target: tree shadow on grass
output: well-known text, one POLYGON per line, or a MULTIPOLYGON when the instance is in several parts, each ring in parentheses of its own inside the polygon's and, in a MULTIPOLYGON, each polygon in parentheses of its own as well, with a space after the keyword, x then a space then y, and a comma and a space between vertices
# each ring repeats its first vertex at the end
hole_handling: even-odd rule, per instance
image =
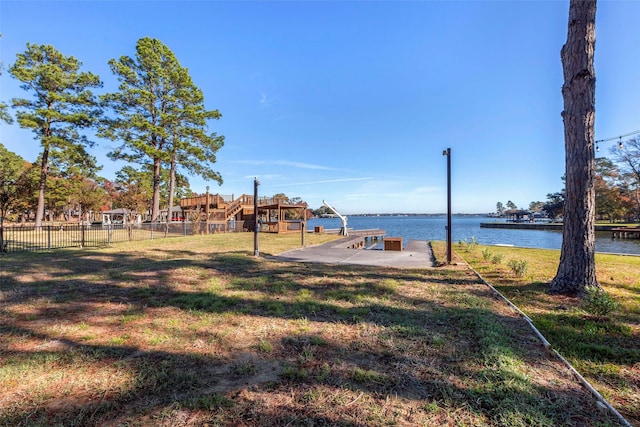
MULTIPOLYGON (((57 344, 57 348, 23 353, 12 351, 4 363, 8 366, 31 362, 57 369, 68 364, 73 370, 96 369, 116 364, 120 370, 131 371, 132 377, 125 387, 110 392, 108 398, 96 399, 92 395, 59 397, 53 402, 28 402, 0 417, 1 425, 31 425, 72 422, 83 425, 101 425, 106 422, 126 423, 141 417, 154 424, 163 419, 175 421, 180 412, 195 410, 204 411, 203 420, 218 420, 223 425, 235 425, 238 419, 249 425, 317 425, 386 425, 398 408, 389 407, 390 397, 398 406, 409 400, 414 409, 428 407, 446 417, 465 408, 496 425, 507 425, 523 418, 533 424, 574 425, 589 425, 595 405, 577 386, 572 387, 532 384, 522 372, 501 365, 491 358, 505 354, 522 363, 539 362, 540 355, 506 341, 499 343, 486 339, 484 327, 499 324, 500 318, 488 310, 472 309, 453 309, 447 314, 450 324, 431 327, 427 333, 424 329, 390 328, 379 341, 397 343, 387 348, 364 342, 341 342, 314 332, 295 333, 273 340, 274 349, 267 352, 255 351, 223 357, 140 349, 134 346, 109 346, 85 344, 16 327, 2 329, 3 334, 19 335, 57 344), (436 344, 429 337, 433 332, 444 336, 450 344, 436 344), (285 402, 268 403, 273 395, 294 397, 285 402), (330 411, 322 400, 334 395, 330 411), (263 368, 271 368, 269 375, 264 375, 263 368), (359 405, 351 403, 363 398, 359 405)), ((415 319, 403 319, 403 325, 409 327, 420 322, 415 319)), ((422 313, 412 313, 408 317, 420 317, 422 313)))
MULTIPOLYGON (((368 425, 385 425, 393 416, 382 408, 390 396, 415 403, 414 410, 434 401, 442 416, 461 408, 498 422, 510 412, 541 421, 543 413, 559 424, 579 418, 594 407, 585 394, 563 391, 562 387, 510 385, 518 380, 491 358, 507 353, 524 364, 536 365, 544 356, 540 346, 520 337, 526 326, 516 319, 498 315, 478 302, 488 290, 443 301, 404 288, 403 281, 425 286, 431 277, 426 272, 266 262, 256 260, 241 252, 203 256, 182 251, 161 259, 120 254, 82 252, 80 256, 37 256, 1 275, 3 369, 24 369, 24 376, 29 379, 31 365, 72 377, 115 367, 126 378, 120 386, 82 392, 71 386, 72 393, 43 393, 7 408, 0 421, 4 425, 137 423, 156 424, 177 421, 184 414, 233 426, 237 420, 252 425, 364 425, 353 414, 369 419, 368 425), (252 332, 244 323, 249 317, 281 322, 282 333, 267 333, 260 339, 239 347, 223 335, 231 331, 252 332), (116 344, 121 335, 145 328, 158 343, 116 344), (312 389, 344 397, 327 408, 314 400, 312 389), (499 337, 486 334, 487 326, 504 325, 497 335, 509 337, 503 348, 493 348, 499 337), (179 311, 175 325, 157 316, 155 309, 179 311), (180 327, 181 320, 196 322, 200 318, 221 323, 205 327, 180 327), (197 350, 211 338, 219 340, 215 353, 197 350), (113 335, 113 343, 92 343, 105 329, 113 335), (93 338, 64 332, 69 325, 97 335, 93 338), (174 338, 185 344, 184 348, 163 347, 161 340, 174 338), (272 395, 294 395, 291 401, 270 400, 272 395), (272 374, 257 378, 264 367, 272 374)), ((455 292, 457 285, 475 284, 466 274, 453 274, 449 279, 438 273, 433 281, 440 293, 455 292)), ((53 377, 48 385, 60 384, 53 377)))

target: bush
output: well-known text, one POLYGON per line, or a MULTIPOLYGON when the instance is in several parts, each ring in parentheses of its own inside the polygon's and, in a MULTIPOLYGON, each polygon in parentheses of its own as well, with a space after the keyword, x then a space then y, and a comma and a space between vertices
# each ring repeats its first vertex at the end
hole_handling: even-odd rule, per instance
POLYGON ((527 274, 528 268, 528 262, 525 260, 519 260, 511 259, 508 263, 508 265, 516 276, 517 277, 523 277, 527 274))
POLYGON ((465 240, 461 240, 458 242, 459 246, 467 252, 471 253, 474 252, 478 245, 477 239, 476 239, 473 235, 469 241, 465 240))
POLYGON ((494 264, 501 264, 504 258, 504 255, 501 253, 497 253, 493 255, 491 261, 494 264))
POLYGON ((605 316, 613 312, 619 308, 620 304, 610 295, 602 289, 596 286, 588 286, 583 297, 581 306, 584 311, 590 314, 598 316, 605 316))
POLYGON ((490 261, 492 257, 492 253, 491 252, 488 248, 484 248, 482 251, 482 256, 485 262, 486 261, 490 261))

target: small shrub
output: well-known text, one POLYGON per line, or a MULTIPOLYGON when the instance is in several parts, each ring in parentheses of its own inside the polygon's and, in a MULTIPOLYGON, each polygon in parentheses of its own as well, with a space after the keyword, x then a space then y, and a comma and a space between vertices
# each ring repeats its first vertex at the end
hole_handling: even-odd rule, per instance
POLYGON ((613 312, 619 308, 620 304, 610 295, 602 289, 596 286, 588 286, 583 297, 581 306, 584 311, 590 314, 598 316, 605 316, 613 312))
POLYGON ((482 251, 482 256, 484 261, 490 261, 492 258, 492 252, 488 249, 490 248, 484 248, 482 251))
POLYGON ((508 265, 516 276, 517 277, 523 277, 527 274, 528 268, 528 262, 525 260, 519 260, 511 259, 508 263, 508 265))
POLYGON ((492 256, 491 261, 494 264, 500 264, 503 262, 504 256, 502 253, 497 253, 492 256))
POLYGON ((470 252, 474 252, 476 249, 478 245, 477 238, 476 240, 475 236, 472 236, 469 242, 468 247, 468 251, 470 252))
POLYGON ((478 245, 477 239, 476 239, 473 235, 469 241, 464 240, 460 240, 458 244, 461 248, 467 252, 471 253, 475 251, 478 245))

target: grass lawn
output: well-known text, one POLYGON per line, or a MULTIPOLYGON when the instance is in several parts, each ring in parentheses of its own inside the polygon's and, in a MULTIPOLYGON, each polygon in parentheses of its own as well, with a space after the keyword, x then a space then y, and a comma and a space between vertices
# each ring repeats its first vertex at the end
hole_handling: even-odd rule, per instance
POLYGON ((464 258, 490 283, 506 296, 532 319, 536 326, 557 350, 610 402, 632 423, 640 426, 640 257, 596 254, 596 272, 600 284, 620 305, 619 309, 605 316, 590 314, 577 298, 547 295, 548 284, 555 275, 561 253, 557 250, 544 250, 481 246, 463 243, 455 246, 458 255, 464 258), (508 264, 514 261, 526 261, 526 272, 519 278, 508 264))
MULTIPOLYGON (((462 265, 417 271, 344 265, 336 266, 275 262, 267 257, 298 245, 300 236, 260 235, 261 259, 253 258, 253 234, 237 233, 119 244, 105 249, 65 250, 48 253, 3 254, 0 260, 0 426, 100 425, 341 426, 555 426, 560 425, 595 426, 618 425, 573 378, 559 361, 550 356, 523 321, 462 265)), ((335 237, 309 235, 309 244, 335 237)))

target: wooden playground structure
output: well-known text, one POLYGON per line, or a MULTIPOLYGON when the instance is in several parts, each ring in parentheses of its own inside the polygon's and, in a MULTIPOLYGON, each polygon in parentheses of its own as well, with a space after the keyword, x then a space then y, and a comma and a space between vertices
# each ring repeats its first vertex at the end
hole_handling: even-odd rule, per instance
MULTIPOLYGON (((180 206, 187 219, 194 222, 206 223, 206 233, 242 231, 255 231, 255 211, 254 196, 244 194, 238 197, 207 193, 208 194, 180 199, 180 206)), ((259 231, 275 233, 300 232, 303 228, 306 221, 307 204, 291 204, 286 200, 278 198, 259 197, 257 202, 259 231)))

